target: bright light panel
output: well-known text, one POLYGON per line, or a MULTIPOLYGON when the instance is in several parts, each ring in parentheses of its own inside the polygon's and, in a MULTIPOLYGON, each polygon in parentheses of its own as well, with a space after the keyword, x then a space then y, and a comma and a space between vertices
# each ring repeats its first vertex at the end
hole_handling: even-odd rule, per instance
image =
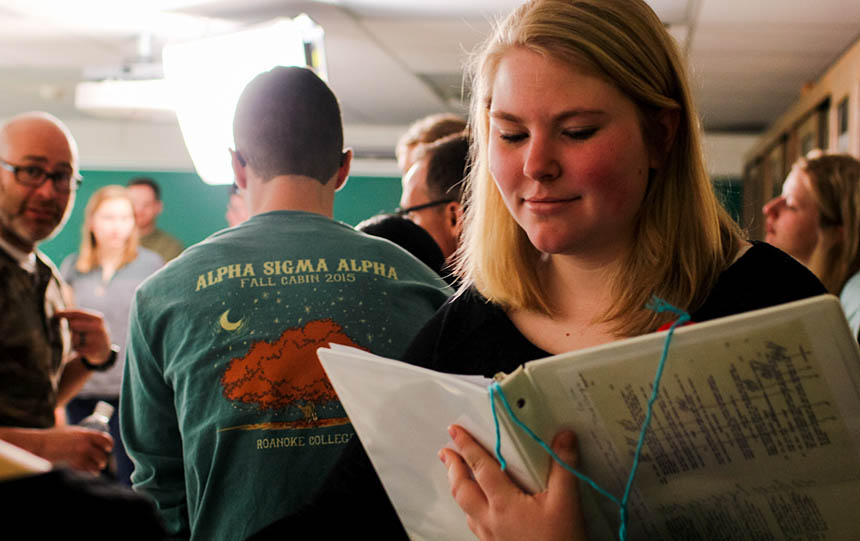
POLYGON ((84 82, 76 84, 75 105, 78 109, 97 113, 114 110, 121 114, 131 115, 135 111, 139 111, 143 114, 150 110, 158 110, 173 111, 174 107, 168 87, 163 79, 151 79, 147 80, 135 80, 123 81, 115 80, 84 82))
MULTIPOLYGON (((237 101, 243 89, 253 77, 276 66, 306 66, 305 41, 312 41, 321 45, 322 30, 304 15, 294 19, 279 19, 265 25, 227 35, 208 38, 191 42, 164 46, 163 61, 165 78, 169 86, 181 131, 198 175, 208 184, 229 184, 234 182, 228 149, 233 147, 232 121, 237 101)), ((314 56, 318 75, 325 77, 324 62, 319 51, 314 56)))

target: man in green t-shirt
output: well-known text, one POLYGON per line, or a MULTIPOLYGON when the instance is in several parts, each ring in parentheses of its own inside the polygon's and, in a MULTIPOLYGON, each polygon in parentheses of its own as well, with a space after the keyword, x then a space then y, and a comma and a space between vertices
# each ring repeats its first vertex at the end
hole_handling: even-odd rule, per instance
POLYGON ((256 77, 244 90, 235 110, 232 163, 237 185, 242 190, 251 218, 193 245, 139 287, 132 308, 120 410, 123 441, 136 466, 132 486, 153 496, 172 537, 208 540, 242 540, 303 504, 318 488, 355 432, 316 356, 316 348, 332 343, 356 346, 387 357, 399 357, 418 330, 452 292, 437 274, 395 244, 367 235, 333 219, 334 194, 347 180, 353 151, 343 148, 342 122, 336 98, 326 84, 308 69, 279 67, 256 77))

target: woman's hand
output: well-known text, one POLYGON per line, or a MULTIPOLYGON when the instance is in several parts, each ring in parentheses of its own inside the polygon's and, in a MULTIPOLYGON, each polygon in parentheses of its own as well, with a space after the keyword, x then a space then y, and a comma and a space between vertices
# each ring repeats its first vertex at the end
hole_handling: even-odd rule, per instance
MULTIPOLYGON (((469 527, 482 540, 585 540, 586 535, 576 477, 553 461, 546 491, 533 495, 527 494, 514 484, 495 459, 489 454, 460 426, 450 426, 449 432, 460 453, 444 448, 438 454, 448 470, 448 477, 454 498, 466 514, 469 527)), ((556 436, 553 443, 553 449, 559 457, 569 465, 575 466, 578 459, 575 434, 565 430, 556 436)))

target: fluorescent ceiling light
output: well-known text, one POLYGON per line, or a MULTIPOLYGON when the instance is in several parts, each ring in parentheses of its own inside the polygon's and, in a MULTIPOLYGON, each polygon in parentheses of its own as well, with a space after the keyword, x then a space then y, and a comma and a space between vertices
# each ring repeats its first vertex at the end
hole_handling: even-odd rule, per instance
POLYGON ((100 116, 123 118, 158 119, 176 119, 173 112, 175 108, 165 79, 150 79, 146 80, 110 80, 77 83, 75 95, 75 105, 77 109, 100 116))
POLYGON ((190 155, 199 176, 208 184, 231 184, 233 177, 228 150, 234 146, 232 134, 232 119, 239 96, 249 81, 258 74, 277 66, 311 65, 325 79, 325 65, 322 47, 323 30, 305 15, 293 19, 279 19, 267 24, 231 34, 165 46, 163 53, 164 74, 169 86, 180 127, 190 155))

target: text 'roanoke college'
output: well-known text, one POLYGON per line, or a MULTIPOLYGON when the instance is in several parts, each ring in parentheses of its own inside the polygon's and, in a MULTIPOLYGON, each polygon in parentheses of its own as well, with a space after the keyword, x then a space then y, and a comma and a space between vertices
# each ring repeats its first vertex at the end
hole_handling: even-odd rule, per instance
POLYGON ((306 436, 291 436, 264 438, 260 438, 256 440, 256 449, 271 449, 297 447, 314 446, 335 445, 348 443, 354 434, 352 433, 340 433, 336 434, 326 434, 306 436))

